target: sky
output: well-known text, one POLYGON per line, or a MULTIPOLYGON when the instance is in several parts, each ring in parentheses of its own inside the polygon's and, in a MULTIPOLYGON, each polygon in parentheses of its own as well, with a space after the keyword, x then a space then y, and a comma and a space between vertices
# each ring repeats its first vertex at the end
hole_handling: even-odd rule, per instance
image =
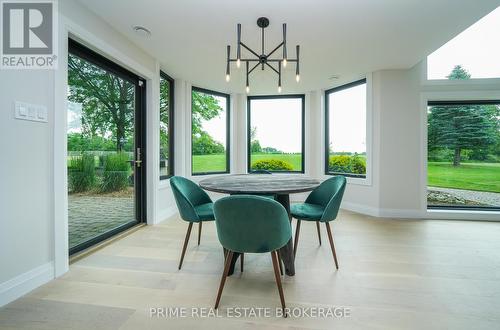
POLYGON ((256 138, 262 147, 272 147, 284 152, 291 153, 300 153, 302 150, 302 99, 296 98, 282 99, 255 99, 251 100, 251 127, 256 127, 256 138))
POLYGON ((223 109, 218 117, 212 118, 211 120, 202 122, 202 128, 217 141, 221 143, 226 147, 226 98, 218 96, 214 96, 218 102, 219 106, 223 109))
POLYGON ((428 79, 446 79, 446 77, 452 70, 455 65, 461 65, 471 74, 472 78, 485 78, 500 77, 500 16, 500 6, 441 47, 432 54, 428 56, 428 79))
POLYGON ((329 94, 329 139, 333 152, 354 152, 361 153, 366 152, 366 84, 362 84, 357 86, 329 94))

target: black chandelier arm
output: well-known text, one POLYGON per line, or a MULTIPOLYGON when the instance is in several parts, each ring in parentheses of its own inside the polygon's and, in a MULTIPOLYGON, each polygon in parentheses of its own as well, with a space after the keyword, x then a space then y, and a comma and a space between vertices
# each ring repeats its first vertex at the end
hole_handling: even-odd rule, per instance
MULTIPOLYGON (((283 59, 267 59, 267 62, 283 62, 283 59)), ((287 62, 298 62, 298 60, 296 59, 287 59, 287 62)))
POLYGON ((261 56, 258 54, 242 42, 240 42, 241 47, 242 46, 258 58, 261 56))
POLYGON ((279 75, 280 75, 280 72, 271 65, 269 63, 265 62, 266 65, 279 75))
POLYGON ((284 45, 284 42, 281 42, 278 46, 271 51, 267 56, 268 57, 270 56, 275 52, 281 47, 284 45))
MULTIPOLYGON (((240 59, 240 62, 260 62, 260 59, 240 59)), ((239 60, 235 59, 229 59, 230 62, 236 62, 239 60)))
POLYGON ((257 63, 256 65, 252 67, 253 68, 249 70, 248 73, 249 74, 253 71, 258 67, 260 63, 257 63))

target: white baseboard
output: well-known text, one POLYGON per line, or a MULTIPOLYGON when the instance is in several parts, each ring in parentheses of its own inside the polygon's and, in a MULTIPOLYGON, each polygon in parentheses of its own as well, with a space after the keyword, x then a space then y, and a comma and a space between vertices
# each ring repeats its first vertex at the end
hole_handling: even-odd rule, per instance
POLYGON ((154 223, 154 224, 158 224, 172 218, 174 215, 178 214, 178 211, 176 205, 175 205, 161 211, 158 215, 158 217, 154 223))
POLYGON ((375 217, 388 218, 413 219, 421 219, 425 218, 421 211, 417 210, 405 209, 384 209, 348 202, 342 202, 341 208, 346 210, 371 216, 375 217))
POLYGON ((28 293, 34 289, 54 279, 54 262, 49 262, 13 278, 5 282, 0 284, 0 307, 5 305, 15 300, 28 293))
POLYGON ((378 217, 379 215, 380 210, 377 208, 360 204, 342 201, 341 208, 346 210, 371 216, 378 217))

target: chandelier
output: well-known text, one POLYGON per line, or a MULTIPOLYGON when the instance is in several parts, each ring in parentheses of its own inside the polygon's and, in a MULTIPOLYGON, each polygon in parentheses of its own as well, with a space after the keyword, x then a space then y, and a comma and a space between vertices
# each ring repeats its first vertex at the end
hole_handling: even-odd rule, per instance
POLYGON ((269 26, 269 19, 265 17, 260 17, 257 21, 257 25, 261 28, 262 34, 261 40, 262 42, 261 53, 259 54, 241 41, 241 24, 237 24, 237 39, 236 58, 230 58, 231 49, 230 45, 227 45, 226 81, 230 81, 230 63, 234 61, 239 69, 243 61, 246 67, 246 91, 248 94, 250 90, 249 83, 249 76, 254 70, 260 66, 263 71, 267 66, 278 75, 278 93, 281 93, 282 89, 281 81, 282 75, 282 67, 285 68, 288 62, 296 62, 296 81, 300 82, 299 59, 299 54, 300 46, 296 45, 296 59, 288 58, 287 54, 286 31, 286 22, 283 26, 283 41, 275 47, 272 51, 267 54, 265 52, 265 28, 269 26), (241 58, 241 47, 244 48, 254 56, 251 58, 241 58), (282 58, 271 58, 272 55, 280 49, 282 47, 282 58))

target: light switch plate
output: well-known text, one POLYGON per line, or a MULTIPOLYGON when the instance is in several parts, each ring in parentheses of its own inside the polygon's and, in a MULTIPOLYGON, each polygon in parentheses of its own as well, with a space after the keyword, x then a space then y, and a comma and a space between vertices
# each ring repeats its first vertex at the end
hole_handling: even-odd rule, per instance
POLYGON ((14 105, 14 117, 17 119, 32 121, 39 122, 48 122, 47 107, 42 105, 38 105, 21 102, 16 101, 14 105))

